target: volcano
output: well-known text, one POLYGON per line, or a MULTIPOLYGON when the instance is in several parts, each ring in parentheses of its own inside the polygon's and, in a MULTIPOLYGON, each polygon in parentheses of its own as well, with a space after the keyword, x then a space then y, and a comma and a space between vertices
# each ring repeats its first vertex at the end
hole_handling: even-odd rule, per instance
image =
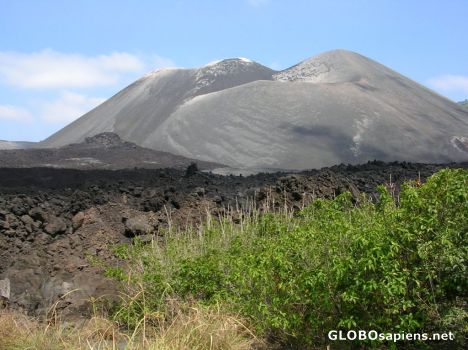
POLYGON ((468 112, 456 103, 380 64, 359 54, 344 50, 335 50, 317 55, 285 70, 276 71, 245 58, 228 59, 212 63, 197 69, 163 69, 149 73, 91 111, 40 143, 39 147, 60 147, 73 143, 83 142, 86 138, 102 132, 117 133, 122 139, 153 150, 168 152, 190 158, 245 168, 305 169, 323 167, 341 163, 356 164, 371 160, 439 163, 468 160, 468 112))

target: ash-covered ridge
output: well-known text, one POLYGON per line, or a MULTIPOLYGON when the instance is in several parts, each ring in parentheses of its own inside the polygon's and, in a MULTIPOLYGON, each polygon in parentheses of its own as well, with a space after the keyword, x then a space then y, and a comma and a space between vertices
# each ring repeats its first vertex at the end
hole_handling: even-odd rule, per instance
POLYGON ((259 80, 272 80, 273 70, 257 63, 246 58, 234 58, 232 59, 227 59, 209 64, 197 70, 195 74, 196 78, 195 89, 191 92, 196 95, 218 91, 259 80))
POLYGON ((219 164, 190 159, 168 153, 140 147, 133 143, 122 140, 116 133, 106 132, 86 138, 84 142, 67 145, 59 148, 0 150, 0 168, 50 167, 55 168, 82 169, 107 169, 111 170, 140 168, 157 169, 164 168, 185 169, 195 161, 200 169, 210 170, 223 166, 219 164))
POLYGON ((374 80, 382 78, 383 74, 378 74, 382 67, 376 62, 356 53, 344 50, 335 50, 330 52, 326 52, 307 59, 292 67, 274 74, 273 79, 280 81, 295 81, 317 83, 339 83, 352 82, 369 79, 374 80))
POLYGON ((248 59, 238 58, 213 62, 198 69, 165 69, 148 74, 79 119, 42 142, 42 147, 56 147, 83 141, 87 137, 103 132, 112 132, 127 140, 144 147, 202 160, 226 164, 233 167, 291 169, 317 168, 342 163, 356 164, 372 160, 439 163, 468 160, 466 141, 468 137, 468 112, 459 105, 443 97, 387 67, 359 54, 344 50, 335 50, 320 54, 282 71, 276 71, 248 59))

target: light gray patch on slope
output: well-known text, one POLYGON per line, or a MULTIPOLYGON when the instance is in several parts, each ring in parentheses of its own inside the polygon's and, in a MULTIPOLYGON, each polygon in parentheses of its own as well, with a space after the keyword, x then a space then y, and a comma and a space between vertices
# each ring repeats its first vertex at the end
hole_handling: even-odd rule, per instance
POLYGON ((245 84, 253 81, 262 80, 272 80, 273 75, 276 71, 252 61, 247 61, 240 59, 226 59, 214 64, 207 65, 197 70, 196 75, 195 89, 193 90, 192 97, 204 94, 210 93, 245 84))
POLYGON ((314 83, 338 83, 359 81, 364 78, 375 78, 375 66, 380 64, 356 53, 344 50, 333 50, 312 57, 274 75, 273 79, 280 81, 298 81, 314 83), (373 74, 368 75, 369 69, 370 67, 373 74))
POLYGON ((454 148, 463 153, 468 153, 468 137, 457 136, 453 136, 451 139, 451 142, 454 148))

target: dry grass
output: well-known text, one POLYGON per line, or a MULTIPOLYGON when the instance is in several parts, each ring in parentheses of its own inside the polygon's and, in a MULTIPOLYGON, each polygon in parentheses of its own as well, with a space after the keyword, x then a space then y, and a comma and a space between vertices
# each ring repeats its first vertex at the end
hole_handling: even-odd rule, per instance
MULTIPOLYGON (((11 312, 2 312, 0 315, 0 350, 32 349, 43 350, 48 349, 52 350, 59 349, 65 349, 64 342, 65 338, 62 332, 53 331, 46 326, 45 324, 43 329, 40 329, 39 325, 33 320, 23 315, 11 312)), ((68 347, 69 349, 73 349, 72 347, 68 347)))
POLYGON ((4 311, 0 313, 0 350, 66 350, 91 349, 95 350, 102 349, 117 349, 118 342, 124 342, 126 338, 123 334, 121 334, 114 323, 104 318, 94 317, 84 322, 74 324, 60 323, 42 322, 19 313, 4 311))
POLYGON ((41 322, 18 313, 7 311, 0 311, 0 350, 92 350, 113 350, 117 349, 136 350, 148 349, 153 350, 220 350, 224 349, 243 350, 257 348, 261 343, 248 329, 239 318, 225 313, 218 307, 209 307, 182 305, 174 301, 172 316, 169 322, 159 318, 158 326, 154 326, 154 319, 147 323, 144 318, 137 328, 129 332, 123 332, 115 322, 102 317, 95 317, 80 323, 69 324, 55 320, 51 322, 41 322))
POLYGON ((170 322, 156 329, 156 333, 151 336, 148 345, 148 349, 157 350, 170 350, 174 349, 181 350, 202 350, 206 349, 215 350, 230 349, 243 350, 252 349, 254 345, 257 347, 261 344, 244 324, 241 319, 225 313, 218 307, 199 307, 181 305, 176 303, 172 319, 170 322))

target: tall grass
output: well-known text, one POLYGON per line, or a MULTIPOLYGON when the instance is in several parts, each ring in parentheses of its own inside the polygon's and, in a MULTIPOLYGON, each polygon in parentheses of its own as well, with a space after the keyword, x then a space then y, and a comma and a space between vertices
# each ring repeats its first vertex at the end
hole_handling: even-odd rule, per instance
MULTIPOLYGON (((260 208, 251 203, 248 209, 233 206, 221 217, 208 216, 202 226, 182 229, 172 225, 147 244, 136 238, 132 246, 122 245, 113 247, 114 255, 127 261, 126 268, 109 266, 105 273, 123 282, 122 301, 111 309, 111 317, 97 317, 69 328, 57 320, 46 324, 8 313, 0 314, 0 349, 256 349, 276 346, 296 349, 359 348, 363 343, 332 343, 326 336, 329 330, 375 330, 379 332, 455 332, 457 339, 449 347, 463 349, 468 331, 467 297, 468 219, 468 170, 442 170, 423 184, 418 181, 406 184, 397 198, 391 189, 380 187, 379 201, 375 202, 364 196, 356 200, 347 192, 331 200, 318 199, 298 212, 291 211, 285 201, 276 202, 268 195, 260 208)), ((387 348, 392 344, 370 341, 363 344, 368 347, 387 348)), ((417 347, 426 345, 415 342, 404 346, 417 347)), ((441 344, 425 344, 437 348, 441 344)))
POLYGON ((0 313, 0 350, 113 350, 117 349, 136 350, 218 350, 227 349, 236 350, 261 349, 262 343, 245 326, 241 319, 227 313, 216 306, 205 307, 172 301, 171 320, 160 318, 158 324, 147 324, 144 317, 139 325, 129 331, 119 328, 118 323, 108 318, 96 316, 88 320, 78 323, 56 322, 52 323, 37 320, 18 313, 4 311, 0 313))
POLYGON ((80 324, 71 325, 64 322, 53 323, 47 322, 42 322, 19 313, 4 311, 0 313, 0 350, 22 350, 29 349, 34 350, 97 349, 114 349, 119 348, 119 344, 127 343, 128 337, 119 331, 116 323, 104 318, 98 317, 94 317, 80 324))
POLYGON ((458 335, 457 341, 463 342, 466 335, 466 314, 461 311, 466 303, 466 290, 468 208, 468 171, 459 169, 441 171, 433 176, 423 185, 418 181, 406 184, 397 199, 385 187, 380 187, 380 200, 376 203, 364 196, 356 203, 348 192, 332 200, 318 199, 297 213, 290 212, 287 205, 266 202, 267 208, 251 208, 249 213, 235 208, 226 216, 219 218, 208 217, 204 226, 182 231, 171 227, 162 240, 154 240, 150 245, 137 241, 131 248, 125 246, 115 247, 116 255, 129 261, 129 270, 109 269, 108 273, 122 280, 130 296, 115 313, 116 320, 131 328, 151 313, 168 316, 168 300, 193 301, 202 305, 221 305, 224 310, 242 315, 257 335, 277 343, 297 348, 327 345, 326 335, 332 329, 370 329, 382 332, 455 331, 458 335))

